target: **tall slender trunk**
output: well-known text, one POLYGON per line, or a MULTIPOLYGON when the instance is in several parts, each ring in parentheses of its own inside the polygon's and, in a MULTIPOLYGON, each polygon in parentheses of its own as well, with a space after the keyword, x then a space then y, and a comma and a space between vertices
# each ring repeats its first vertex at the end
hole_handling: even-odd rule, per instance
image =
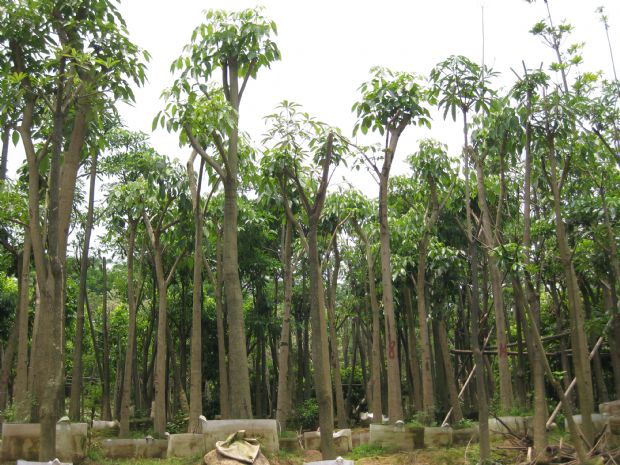
POLYGON ((88 260, 90 241, 94 217, 94 202, 98 155, 98 151, 94 150, 91 156, 91 163, 89 177, 89 191, 87 215, 84 227, 84 239, 80 264, 80 276, 78 298, 76 313, 76 323, 73 358, 73 367, 71 387, 69 415, 72 421, 79 421, 81 414, 81 403, 83 367, 82 359, 84 332, 84 299, 86 292, 86 281, 88 269, 88 260))
POLYGON ((332 437, 334 424, 332 390, 329 363, 327 328, 325 317, 324 287, 321 273, 321 268, 319 260, 317 231, 320 212, 310 219, 309 231, 307 239, 308 247, 308 264, 310 276, 310 321, 312 329, 312 358, 314 366, 314 386, 319 407, 319 422, 321 433, 321 449, 324 459, 330 459, 336 456, 332 437))
POLYGON ((5 180, 7 177, 8 152, 9 145, 10 131, 9 127, 6 126, 2 128, 1 143, 0 169, 0 181, 5 180))
POLYGON ((103 288, 102 313, 102 331, 103 347, 102 366, 103 370, 102 375, 102 420, 112 420, 110 392, 110 357, 109 342, 108 319, 107 296, 108 292, 107 283, 107 264, 106 257, 102 257, 103 288))
POLYGON ((423 408, 426 417, 425 420, 433 423, 435 414, 435 393, 432 370, 432 351, 428 323, 428 315, 426 307, 426 280, 425 276, 428 244, 428 236, 425 235, 419 244, 418 267, 416 283, 416 294, 420 336, 421 356, 421 367, 423 402, 423 408))
MULTIPOLYGON (((137 220, 130 220, 128 225, 127 234, 127 254, 128 308, 129 312, 128 319, 128 323, 127 346, 125 354, 124 373, 124 379, 121 398, 120 421, 120 428, 119 435, 126 438, 129 434, 129 427, 132 379, 135 348, 136 348, 136 325, 137 303, 135 295, 134 266, 134 255, 137 224, 137 220)), ((117 372, 117 377, 121 374, 117 372)))
POLYGON ((221 234, 218 232, 215 246, 216 264, 216 271, 214 274, 207 265, 205 267, 210 277, 214 291, 216 314, 217 335, 218 357, 219 394, 220 406, 220 415, 222 419, 227 419, 231 418, 230 392, 229 389, 229 372, 226 357, 226 340, 224 306, 222 291, 223 283, 223 274, 221 234))
POLYGON ((475 365, 476 391, 478 402, 479 440, 480 446, 480 462, 484 463, 490 459, 490 447, 488 423, 488 401, 485 380, 485 365, 479 341, 480 329, 480 293, 478 275, 478 250, 474 237, 475 233, 472 222, 471 197, 471 189, 469 181, 470 173, 470 153, 471 149, 469 145, 467 112, 463 110, 463 133, 464 139, 463 154, 463 173, 465 181, 466 235, 468 246, 471 286, 470 300, 471 322, 470 342, 475 365))
POLYGON ((367 273, 368 291, 372 316, 372 337, 371 360, 371 367, 370 410, 373 414, 373 422, 381 424, 382 418, 381 366, 381 342, 380 311, 375 282, 374 259, 370 242, 368 236, 361 228, 359 224, 355 221, 354 226, 358 235, 364 244, 367 268, 367 273))
POLYGON ((9 379, 11 372, 18 342, 18 337, 19 327, 16 323, 11 330, 7 343, 2 355, 0 374, 0 412, 2 412, 2 420, 4 420, 4 411, 7 406, 9 398, 9 379))
POLYGON ((336 331, 336 321, 335 312, 338 277, 340 266, 340 256, 336 239, 334 239, 334 262, 329 290, 329 297, 327 307, 329 334, 331 353, 331 358, 332 372, 336 402, 336 411, 338 428, 343 429, 347 427, 347 415, 345 409, 344 397, 340 369, 340 364, 338 342, 336 331))
POLYGON ((278 379, 277 402, 276 418, 284 430, 286 429, 288 416, 290 415, 291 408, 290 375, 289 369, 290 347, 290 322, 292 302, 293 279, 292 260, 292 224, 288 219, 284 231, 284 242, 282 254, 282 261, 284 272, 284 289, 283 312, 282 326, 279 346, 278 367, 278 379))
POLYGON ((482 212, 482 227, 486 247, 491 251, 488 255, 488 265, 490 271, 497 338, 498 361, 500 388, 500 404, 505 411, 511 408, 513 399, 512 384, 509 367, 508 352, 508 339, 503 300, 502 278, 496 256, 491 252, 498 245, 498 241, 494 233, 486 193, 486 188, 484 184, 484 175, 483 164, 480 153, 475 158, 475 162, 477 174, 477 187, 480 207, 482 212))
POLYGON ((388 220, 388 208, 389 176, 399 138, 404 127, 389 130, 390 140, 385 152, 384 161, 379 178, 380 187, 379 192, 379 215, 381 272, 383 291, 382 295, 384 315, 385 333, 385 348, 387 359, 388 396, 388 415, 392 423, 403 419, 403 412, 401 394, 401 384, 398 353, 397 348, 397 336, 393 296, 391 260, 390 241, 390 234, 388 220))
POLYGON ((188 174, 191 186, 194 215, 194 248, 192 310, 190 377, 190 399, 188 433, 202 433, 202 426, 198 418, 202 415, 202 290, 203 286, 202 273, 203 252, 202 248, 203 238, 203 212, 200 202, 200 195, 204 165, 204 160, 201 161, 197 184, 195 186, 193 164, 196 154, 195 150, 187 163, 188 174))
POLYGON ((424 410, 422 391, 422 376, 420 368, 420 364, 417 352, 414 311, 413 312, 411 289, 410 284, 404 283, 403 290, 404 310, 408 329, 409 363, 413 381, 413 399, 415 410, 419 412, 424 410))
POLYGON ((154 433, 160 437, 163 437, 166 429, 166 382, 167 334, 167 290, 165 282, 161 252, 158 239, 153 248, 155 266, 157 282, 158 304, 158 319, 156 337, 156 355, 153 381, 154 391, 154 412, 152 413, 154 420, 154 433))
POLYGON ((453 419, 456 423, 463 419, 463 415, 460 404, 460 400, 458 396, 458 391, 457 382, 455 378, 453 366, 450 357, 448 335, 445 320, 441 318, 438 323, 438 328, 439 342, 442 355, 447 387, 451 406, 453 419))
POLYGON ((19 291, 19 308, 17 321, 19 326, 18 337, 16 375, 14 385, 14 400, 16 411, 16 418, 22 421, 26 419, 30 408, 28 396, 28 352, 29 310, 30 284, 30 268, 31 246, 30 234, 27 227, 24 233, 24 243, 21 258, 19 280, 20 278, 19 291))
POLYGON ((548 155, 550 163, 549 183, 552 191, 556 226, 556 236, 558 243, 559 252, 566 283, 571 326, 571 335, 573 350, 573 363, 575 370, 580 409, 583 420, 583 432, 587 441, 591 444, 594 438, 594 429, 591 417, 593 410, 593 400, 592 379, 587 341, 585 330, 585 321, 582 300, 572 259, 572 253, 569 246, 561 208, 562 203, 560 189, 560 182, 558 178, 558 165, 556 157, 554 136, 551 134, 547 137, 548 155))
MULTIPOLYGON (((239 129, 237 120, 230 134, 227 157, 227 176, 223 183, 224 187, 223 252, 223 275, 226 305, 230 333, 229 342, 229 376, 236 381, 230 384, 230 398, 235 400, 231 404, 231 418, 252 418, 252 411, 246 342, 245 325, 243 311, 243 299, 239 275, 238 246, 237 240, 238 220, 237 192, 238 182, 238 141, 239 129)), ((230 72, 230 87, 231 105, 238 113, 239 107, 238 70, 236 64, 231 64, 229 68, 230 72)))

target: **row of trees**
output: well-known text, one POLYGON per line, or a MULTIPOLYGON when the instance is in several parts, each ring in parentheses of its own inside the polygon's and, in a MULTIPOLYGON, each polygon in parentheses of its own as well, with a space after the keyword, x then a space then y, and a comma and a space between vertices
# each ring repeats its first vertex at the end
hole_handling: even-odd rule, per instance
POLYGON ((363 397, 376 421, 386 414, 392 422, 414 417, 426 423, 480 419, 482 460, 488 456, 488 414, 534 409, 536 451, 544 451, 550 399, 561 399, 581 461, 595 436, 590 418, 595 402, 620 394, 618 216, 620 149, 619 81, 579 70, 579 47, 561 48, 571 27, 554 25, 550 16, 532 29, 555 52, 554 75, 525 65, 508 92, 493 89, 494 72, 459 55, 438 63, 426 80, 413 74, 374 67, 353 108, 358 120, 353 133, 378 133, 379 145, 361 146, 287 101, 266 117, 268 127, 260 151, 239 129, 242 97, 260 71, 281 57, 273 38, 277 27, 256 9, 235 13, 210 10, 171 69, 177 78, 163 94, 167 104, 152 122, 179 134, 181 145, 191 151, 185 168, 154 151, 145 135, 123 129, 115 112, 115 101, 132 98, 130 82, 143 83, 145 54, 128 41, 122 19, 111 2, 13 2, 0 11, 1 42, 3 150, 5 160, 11 133, 24 147, 27 162, 14 182, 2 179, 2 296, 14 310, 5 314, 0 409, 12 403, 16 419, 42 422, 41 459, 54 456, 55 423, 67 404, 71 419, 82 419, 90 408, 104 419, 119 418, 122 436, 128 434, 131 411, 152 414, 154 433, 162 435, 176 414, 189 416, 189 431, 198 431, 198 416, 203 412, 227 418, 275 417, 284 425, 295 425, 294 406, 316 398, 324 457, 334 456, 331 431, 350 423, 363 397), (425 138, 407 159, 411 174, 390 176, 402 134, 430 124, 435 107, 462 123, 463 149, 458 159, 439 141, 425 138), (378 198, 370 198, 352 188, 328 189, 335 169, 367 169, 378 183, 378 198), (97 223, 105 232, 98 247, 116 259, 89 258, 91 232, 97 223), (584 415, 581 435, 572 421, 573 406, 584 415), (76 237, 76 259, 67 259, 69 237, 76 237), (106 197, 101 207, 94 208, 98 189, 106 197), (575 376, 578 396, 565 392, 575 376), (82 194, 81 175, 89 180, 87 196, 82 194))

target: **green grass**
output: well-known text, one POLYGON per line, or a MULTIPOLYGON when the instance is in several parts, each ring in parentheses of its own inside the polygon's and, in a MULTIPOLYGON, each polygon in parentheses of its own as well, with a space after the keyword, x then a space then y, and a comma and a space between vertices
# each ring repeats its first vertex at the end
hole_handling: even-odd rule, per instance
POLYGON ((365 457, 370 457, 383 456, 388 455, 394 453, 394 452, 391 448, 387 448, 376 444, 367 443, 354 447, 351 453, 347 454, 347 458, 355 461, 365 457))

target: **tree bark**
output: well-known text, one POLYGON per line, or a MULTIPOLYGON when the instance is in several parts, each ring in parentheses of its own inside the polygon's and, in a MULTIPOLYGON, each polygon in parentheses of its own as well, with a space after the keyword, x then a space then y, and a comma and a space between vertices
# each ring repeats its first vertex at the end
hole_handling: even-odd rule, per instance
POLYGON ((381 342, 380 311, 375 282, 374 259, 370 242, 367 235, 356 221, 354 221, 354 226, 358 235, 362 241, 364 246, 367 266, 367 273, 368 291, 372 316, 372 334, 370 394, 370 410, 373 414, 373 423, 381 423, 383 414, 382 407, 381 376, 381 342))
POLYGON ((432 351, 428 323, 428 317, 426 307, 426 298, 425 294, 426 286, 426 280, 425 276, 428 244, 428 236, 424 235, 419 245, 418 264, 417 279, 415 283, 420 336, 421 356, 421 365, 423 408, 425 415, 425 421, 430 423, 434 421, 435 413, 435 394, 432 369, 432 351))
POLYGON ((283 313, 282 326, 279 346, 278 367, 278 379, 277 402, 276 419, 282 427, 286 431, 287 422, 291 409, 291 401, 289 365, 290 347, 289 348, 290 334, 290 322, 292 302, 293 281, 292 258, 292 224, 288 219, 284 231, 284 242, 282 254, 282 261, 284 272, 284 290, 283 313))
POLYGON ((340 266, 340 256, 336 239, 334 234, 334 261, 329 291, 329 297, 327 306, 329 333, 331 352, 331 358, 332 372, 336 402, 337 427, 341 429, 347 428, 348 424, 345 408, 344 397, 340 368, 338 341, 336 333, 336 321, 335 312, 338 277, 340 266))
POLYGON ((102 366, 103 370, 102 375, 102 419, 107 421, 112 420, 110 392, 110 357, 109 342, 108 319, 107 296, 108 292, 107 283, 107 268, 106 257, 102 257, 103 286, 102 315, 102 329, 103 349, 102 366))
POLYGON ((379 177, 380 188, 379 193, 380 256, 381 260, 381 272, 383 291, 382 295, 385 325, 385 348, 387 360, 388 396, 388 416, 392 423, 403 419, 403 412, 401 394, 401 384, 397 344, 397 336, 393 297, 390 240, 390 234, 388 220, 388 202, 389 178, 391 167, 400 135, 404 129, 404 123, 401 127, 389 130, 390 140, 385 152, 383 165, 379 177))
POLYGON ((28 394, 28 355, 29 309, 30 287, 30 271, 31 243, 29 231, 27 227, 24 233, 24 244, 21 258, 19 280, 20 278, 19 287, 18 340, 16 374, 14 385, 14 400, 16 411, 16 418, 23 422, 27 417, 30 409, 28 394))
POLYGON ((203 212, 200 202, 200 195, 204 164, 204 160, 201 160, 197 186, 193 166, 196 153, 194 150, 187 164, 188 175, 192 197, 194 218, 194 253, 193 276, 192 311, 190 378, 190 399, 188 433, 202 433, 202 426, 198 418, 202 415, 202 289, 203 285, 202 272, 203 252, 202 248, 203 238, 203 212))
POLYGON ((463 415, 460 404, 460 400, 458 394, 457 383, 455 378, 454 371, 450 358, 448 335, 445 320, 441 318, 438 323, 439 344, 441 349, 448 391, 452 412, 453 421, 458 422, 463 419, 463 415))
MULTIPOLYGON (((127 437, 129 434, 129 428, 132 379, 134 358, 134 354, 136 349, 136 325, 137 303, 135 295, 134 266, 134 259, 135 243, 137 224, 137 220, 130 220, 128 225, 127 234, 127 263, 128 295, 128 323, 127 346, 125 355, 124 372, 124 379, 121 398, 120 421, 120 426, 119 437, 127 437)), ((121 374, 117 372, 117 377, 121 374)))
POLYGON ((86 292, 89 248, 94 216, 94 201, 97 169, 98 151, 94 150, 91 156, 91 163, 89 177, 89 189, 88 206, 86 222, 84 226, 84 239, 80 264, 80 276, 78 298, 76 313, 76 326, 73 359, 73 367, 71 387, 69 415, 72 421, 78 422, 81 417, 81 405, 83 366, 82 359, 84 332, 84 298, 86 292))
POLYGON ((484 184, 484 174, 482 158, 480 154, 475 157, 475 162, 477 174, 477 187, 482 219, 482 227, 485 244, 488 249, 488 263, 491 279, 497 338, 498 361, 500 388, 500 404, 503 410, 509 410, 512 406, 513 396, 507 349, 508 344, 507 327, 505 319, 502 285, 502 278, 497 259, 493 251, 498 245, 498 241, 494 233, 486 193, 486 188, 484 184))
POLYGON ((417 352, 414 311, 413 310, 410 284, 404 283, 403 290, 404 308, 408 330, 407 336, 408 336, 410 370, 413 378, 413 398, 415 410, 419 412, 424 411, 424 406, 422 392, 422 375, 420 369, 420 364, 417 352))
POLYGON ((561 208, 562 203, 558 175, 558 165, 556 157, 554 136, 550 134, 547 138, 548 157, 551 165, 548 179, 552 191, 556 226, 556 235, 559 252, 566 283, 569 310, 570 316, 573 351, 573 363, 575 370, 580 409, 583 419, 582 430, 587 441, 591 444, 594 438, 594 429, 591 417, 593 410, 593 401, 592 378, 587 341, 585 330, 585 321, 582 300, 572 259, 572 253, 569 246, 561 208))

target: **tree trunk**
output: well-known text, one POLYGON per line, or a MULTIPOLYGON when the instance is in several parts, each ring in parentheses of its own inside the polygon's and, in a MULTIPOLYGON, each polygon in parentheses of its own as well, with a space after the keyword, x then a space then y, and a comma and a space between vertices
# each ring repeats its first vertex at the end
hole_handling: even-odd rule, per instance
POLYGON ((314 366, 314 386, 319 407, 319 422, 321 433, 321 449, 324 460, 336 457, 332 435, 334 426, 332 391, 329 363, 329 356, 327 330, 325 314, 324 289, 318 252, 318 244, 317 231, 320 212, 309 220, 309 231, 307 240, 308 246, 308 264, 310 276, 310 321, 312 329, 312 358, 314 366))
POLYGON ((29 311, 30 283, 30 268, 31 246, 30 234, 27 227, 24 233, 24 244, 21 259, 21 264, 19 278, 19 311, 17 320, 19 325, 17 355, 16 375, 14 385, 14 400, 16 411, 16 418, 21 421, 25 421, 28 416, 30 408, 30 404, 28 396, 28 353, 29 311))
POLYGON ((7 179, 7 171, 8 153, 10 133, 10 129, 6 126, 2 128, 1 144, 2 144, 0 160, 0 181, 7 179))
POLYGON ((205 266, 210 276, 214 291, 216 310, 217 339, 218 351, 218 366, 219 384, 220 406, 220 415, 222 419, 227 419, 231 418, 230 392, 229 389, 229 372, 226 357, 226 340, 224 306, 222 291, 223 281, 222 247, 219 232, 216 241, 215 251, 216 257, 216 272, 214 275, 208 266, 205 266))
POLYGON ((411 289, 409 284, 405 283, 403 287, 404 310, 408 329, 408 337, 409 355, 410 369, 413 379, 413 399, 415 410, 419 412, 424 411, 424 406, 422 392, 422 375, 420 369, 420 363, 418 359, 415 326, 415 321, 412 300, 411 289))
POLYGON ((329 296, 327 308, 331 353, 332 374, 336 399, 336 406, 337 422, 338 428, 342 429, 347 428, 348 425, 345 407, 340 368, 338 341, 336 333, 336 321, 335 316, 336 296, 338 277, 340 266, 340 256, 336 239, 334 239, 334 262, 329 290, 329 296))
POLYGON ((94 217, 94 201, 97 169, 98 151, 94 149, 91 159, 91 163, 89 177, 89 189, 88 206, 86 222, 84 226, 84 239, 80 264, 80 276, 78 298, 76 313, 76 323, 73 358, 73 367, 71 387, 69 415, 71 420, 76 422, 80 420, 81 416, 81 412, 82 378, 83 374, 82 359, 84 332, 84 298, 87 291, 86 287, 87 285, 88 259, 90 240, 94 217))
POLYGON ((422 389, 423 401, 423 410, 425 413, 425 421, 430 423, 434 421, 435 413, 435 394, 432 370, 432 351, 428 323, 428 316, 426 306, 426 281, 425 277, 428 242, 428 236, 424 235, 419 245, 418 266, 416 285, 416 292, 418 316, 420 331, 422 389))
POLYGON ((194 253, 193 276, 192 310, 190 378, 190 399, 188 433, 202 433, 202 426, 198 418, 202 415, 202 289, 203 285, 202 274, 203 251, 202 247, 203 239, 203 212, 200 202, 200 195, 204 164, 204 160, 201 161, 197 184, 195 186, 193 164, 196 154, 194 150, 187 165, 191 188, 194 214, 194 253))
POLYGON ((388 416, 392 423, 403 419, 403 414, 401 394, 401 385, 398 354, 397 349, 397 336, 393 297, 390 240, 390 236, 387 211, 388 207, 389 174, 399 135, 391 131, 391 142, 386 151, 382 171, 380 177, 379 209, 380 243, 381 272, 383 291, 383 304, 385 327, 385 348, 387 359, 388 399, 388 416))
MULTIPOLYGON (((136 342, 136 325, 137 301, 135 296, 134 267, 134 254, 137 223, 135 220, 130 220, 128 226, 127 232, 128 236, 127 253, 128 305, 129 314, 128 317, 128 323, 127 346, 125 355, 124 374, 124 379, 121 398, 120 423, 120 429, 119 433, 120 437, 127 437, 129 434, 129 427, 131 396, 131 392, 134 357, 136 342)), ((121 374, 117 372, 117 377, 121 374)))
POLYGON ((484 178, 483 163, 480 155, 476 156, 477 186, 482 219, 483 236, 485 240, 485 245, 489 249, 488 262, 491 278, 497 338, 498 361, 500 388, 500 404, 502 409, 509 410, 512 406, 513 396, 507 349, 508 345, 507 327, 504 310, 502 286, 502 278, 496 256, 491 252, 498 246, 498 241, 494 233, 486 194, 486 188, 484 184, 484 178))
MULTIPOLYGON (((229 328, 229 376, 236 381, 230 384, 230 398, 235 400, 231 404, 231 418, 247 419, 252 418, 252 411, 246 342, 245 325, 243 311, 243 299, 239 275, 238 248, 237 240, 238 220, 237 192, 238 176, 238 119, 230 135, 227 157, 227 176, 224 182, 223 255, 223 276, 226 305, 229 328)), ((238 69, 236 65, 230 65, 230 87, 231 105, 237 112, 239 109, 238 69)))
POLYGON ((445 320, 441 319, 438 323, 439 344, 440 344, 445 372, 446 380, 452 412, 452 417, 455 422, 460 422, 463 418, 463 416, 458 395, 458 389, 456 380, 454 374, 454 370, 450 359, 448 335, 445 320))
POLYGON ((591 444, 594 438, 594 429, 591 417, 593 410, 593 400, 592 379, 587 341, 585 330, 585 321, 582 300, 572 259, 572 253, 569 246, 561 209, 562 202, 558 177, 558 168, 555 151, 555 143, 553 135, 547 138, 550 166, 549 181, 553 196, 556 230, 556 236, 558 244, 559 252, 566 283, 571 326, 571 331, 573 351, 573 362, 578 393, 580 410, 583 419, 582 430, 587 441, 591 444))
POLYGON ((371 245, 367 235, 361 228, 357 222, 353 222, 358 235, 364 244, 367 268, 367 273, 368 291, 372 316, 372 335, 370 392, 370 410, 373 414, 373 423, 381 423, 383 414, 382 407, 381 376, 381 342, 380 311, 375 283, 374 262, 371 245))
POLYGON ((102 419, 108 421, 112 419, 110 396, 110 358, 109 341, 108 320, 107 297, 108 290, 107 285, 107 268, 106 257, 102 257, 103 286, 102 321, 103 329, 102 327, 103 350, 102 365, 103 369, 102 376, 102 419))
POLYGON ((279 346, 278 367, 278 382, 276 419, 284 430, 286 430, 287 424, 287 420, 291 410, 291 402, 289 362, 290 349, 289 345, 290 337, 290 322, 292 302, 293 281, 292 258, 292 226, 291 222, 287 220, 284 232, 284 243, 282 255, 282 261, 284 272, 284 293, 282 326, 279 346))
POLYGON ((3 351, 0 372, 0 412, 2 412, 2 420, 4 420, 3 415, 8 403, 9 397, 9 379, 17 346, 18 341, 19 323, 18 322, 13 327, 10 333, 5 350, 3 351))

